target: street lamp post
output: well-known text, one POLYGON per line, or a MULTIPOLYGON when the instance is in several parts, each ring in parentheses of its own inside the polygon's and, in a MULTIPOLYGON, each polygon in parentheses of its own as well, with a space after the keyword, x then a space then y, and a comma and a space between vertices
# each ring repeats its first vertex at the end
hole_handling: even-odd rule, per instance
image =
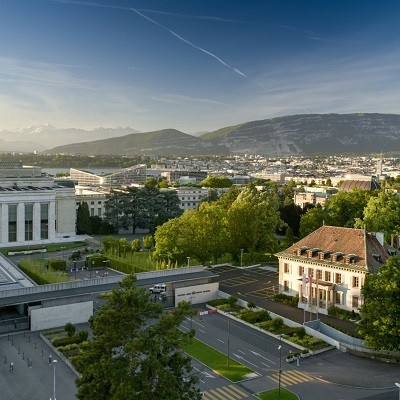
POLYGON ((188 255, 187 260, 187 267, 190 267, 190 258, 188 255))
POLYGON ((230 319, 228 316, 228 329, 227 346, 227 366, 229 369, 230 365, 230 319))
POLYGON ((400 400, 400 383, 395 383, 395 384, 399 390, 399 400, 400 400))
POLYGON ((240 257, 240 266, 242 269, 243 263, 243 253, 244 249, 242 249, 244 248, 240 249, 240 254, 241 252, 240 257))
POLYGON ((50 398, 50 400, 56 400, 56 376, 55 372, 56 370, 56 366, 57 360, 54 359, 53 362, 53 398, 50 398))

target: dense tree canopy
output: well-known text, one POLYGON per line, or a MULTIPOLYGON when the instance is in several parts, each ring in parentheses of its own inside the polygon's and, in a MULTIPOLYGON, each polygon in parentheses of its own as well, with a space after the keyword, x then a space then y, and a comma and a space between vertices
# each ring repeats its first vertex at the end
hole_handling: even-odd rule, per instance
POLYGON ((367 275, 362 291, 364 301, 361 308, 362 320, 358 328, 360 333, 365 337, 365 341, 368 346, 375 349, 382 349, 394 351, 400 351, 400 281, 400 258, 397 256, 391 258, 380 268, 379 272, 367 275))
POLYGON ((232 186, 232 181, 229 177, 225 176, 209 176, 201 182, 200 181, 199 186, 203 187, 218 188, 228 188, 232 186))
POLYGON ((186 333, 180 330, 179 326, 185 318, 191 314, 189 303, 183 301, 169 314, 164 313, 161 304, 152 302, 146 289, 135 287, 135 277, 129 276, 121 282, 121 288, 113 290, 106 303, 90 321, 94 337, 76 357, 75 364, 81 375, 77 380, 78 391, 77 398, 87 400, 193 400, 200 399, 201 395, 197 386, 198 376, 192 373, 191 359, 182 351, 182 346, 190 340, 194 332, 186 333))
POLYGON ((369 231, 376 232, 384 232, 386 241, 390 243, 391 233, 399 233, 400 219, 400 200, 396 193, 390 193, 381 191, 378 195, 370 198, 364 210, 363 219, 357 218, 356 220, 355 227, 360 228, 364 228, 369 231))
POLYGON ((303 215, 300 220, 300 237, 304 237, 311 233, 320 227, 326 222, 328 217, 326 211, 319 206, 307 210, 306 214, 303 215))
POLYGON ((171 190, 162 190, 150 185, 143 188, 130 187, 123 190, 115 190, 110 198, 105 204, 105 220, 119 229, 130 229, 134 232, 136 228, 150 229, 150 231, 154 231, 157 226, 181 214, 179 198, 176 192, 171 190))
POLYGON ((363 217, 363 212, 372 194, 365 190, 355 189, 349 192, 342 191, 330 197, 326 204, 326 208, 329 215, 329 224, 331 225, 345 227, 354 227, 356 219, 363 217))
POLYGON ((276 250, 275 230, 280 223, 277 196, 273 193, 266 191, 258 191, 255 187, 251 186, 241 192, 236 189, 231 189, 216 202, 201 204, 198 210, 188 210, 180 217, 169 221, 165 224, 158 227, 155 236, 156 245, 155 250, 156 254, 165 254, 168 258, 182 262, 188 257, 194 257, 203 264, 212 259, 216 262, 224 253, 230 253, 236 260, 241 249, 251 254, 271 252, 276 250))

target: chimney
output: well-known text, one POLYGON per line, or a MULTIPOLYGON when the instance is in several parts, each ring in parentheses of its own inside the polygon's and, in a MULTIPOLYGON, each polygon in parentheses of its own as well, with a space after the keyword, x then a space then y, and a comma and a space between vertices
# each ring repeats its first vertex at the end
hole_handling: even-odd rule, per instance
POLYGON ((384 234, 381 232, 375 232, 375 236, 382 247, 384 244, 384 234))

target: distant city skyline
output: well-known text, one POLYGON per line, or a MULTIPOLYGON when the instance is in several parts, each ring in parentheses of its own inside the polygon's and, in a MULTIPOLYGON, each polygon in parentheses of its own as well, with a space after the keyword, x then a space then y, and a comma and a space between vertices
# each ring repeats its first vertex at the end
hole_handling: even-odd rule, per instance
POLYGON ((195 1, 163 0, 3 0, 0 4, 2 40, 0 46, 0 129, 14 130, 31 125, 49 124, 61 128, 130 127, 144 132, 173 127, 187 133, 214 130, 230 125, 291 114, 326 113, 399 113, 400 95, 399 67, 400 63, 400 2, 385 0, 378 2, 349 0, 345 2, 312 0, 195 1))

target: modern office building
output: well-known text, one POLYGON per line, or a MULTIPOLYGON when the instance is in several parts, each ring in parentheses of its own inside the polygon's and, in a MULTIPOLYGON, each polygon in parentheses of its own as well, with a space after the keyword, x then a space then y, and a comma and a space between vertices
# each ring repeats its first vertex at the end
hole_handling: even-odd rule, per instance
POLYGON ((101 175, 86 171, 70 168, 70 178, 82 186, 87 185, 111 187, 126 186, 133 184, 145 184, 147 177, 147 166, 143 163, 138 165, 119 170, 109 174, 101 175))
POLYGON ((208 177, 208 172, 206 171, 190 170, 179 170, 176 169, 172 170, 167 170, 161 173, 161 176, 165 177, 169 183, 173 183, 177 181, 179 181, 179 179, 183 177, 193 178, 197 179, 195 183, 199 183, 208 177))
POLYGON ((75 218, 70 217, 75 214, 75 190, 71 181, 65 182, 57 182, 53 179, 42 174, 40 168, 23 166, 21 162, 14 163, 0 163, 0 246, 5 247, 32 244, 43 244, 53 242, 60 238, 75 236, 75 218))

